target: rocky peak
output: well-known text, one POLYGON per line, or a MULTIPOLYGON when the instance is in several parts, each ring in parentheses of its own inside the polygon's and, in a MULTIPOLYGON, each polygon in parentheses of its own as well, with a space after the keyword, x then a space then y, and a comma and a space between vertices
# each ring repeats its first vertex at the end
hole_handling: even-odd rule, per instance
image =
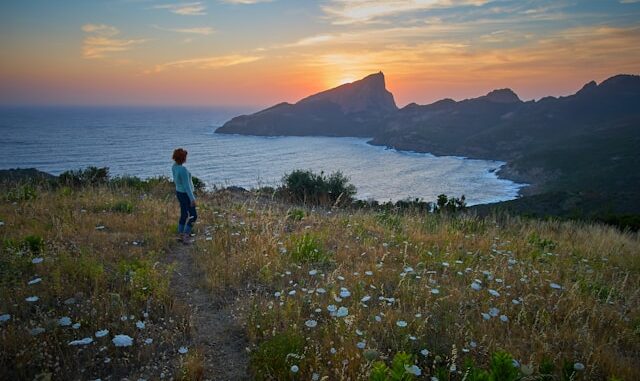
POLYGON ((367 76, 360 80, 341 85, 335 88, 321 92, 303 99, 298 102, 298 104, 306 104, 314 102, 328 101, 340 105, 342 111, 348 114, 365 111, 388 112, 398 110, 392 95, 386 88, 384 75, 381 71, 367 76))
POLYGON ((490 92, 486 95, 480 98, 487 100, 491 102, 500 103, 518 103, 523 102, 519 98, 516 93, 510 89, 506 88, 504 89, 500 89, 494 90, 490 92))

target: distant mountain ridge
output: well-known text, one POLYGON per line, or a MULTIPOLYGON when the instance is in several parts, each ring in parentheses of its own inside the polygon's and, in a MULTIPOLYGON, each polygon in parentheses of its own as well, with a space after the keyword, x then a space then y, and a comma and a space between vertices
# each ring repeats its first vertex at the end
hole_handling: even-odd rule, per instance
POLYGON ((640 209, 640 75, 616 75, 600 83, 589 82, 573 95, 562 97, 546 97, 536 101, 523 101, 510 89, 497 89, 481 97, 457 101, 445 99, 426 105, 410 104, 400 109, 396 107, 393 96, 385 87, 384 75, 380 72, 358 81, 313 95, 293 104, 284 103, 251 115, 234 118, 215 132, 260 135, 310 135, 371 137, 370 144, 439 155, 456 155, 474 158, 501 160, 508 162, 498 173, 504 177, 533 184, 524 190, 525 194, 587 190, 609 194, 625 192, 625 200, 633 199, 626 192, 638 193, 633 210, 640 209))

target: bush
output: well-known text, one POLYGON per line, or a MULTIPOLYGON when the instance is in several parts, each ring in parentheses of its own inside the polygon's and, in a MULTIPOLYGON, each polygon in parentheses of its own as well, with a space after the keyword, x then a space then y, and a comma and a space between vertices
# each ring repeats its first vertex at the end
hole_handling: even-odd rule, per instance
POLYGON ((192 176, 192 181, 194 188, 195 191, 197 192, 201 192, 205 190, 206 186, 205 182, 198 178, 199 177, 192 176))
POLYGON ((293 357, 296 355, 301 357, 303 353, 305 341, 301 335, 291 332, 283 332, 272 337, 261 343, 251 356, 251 365, 254 375, 257 380, 268 380, 272 379, 279 380, 284 380, 289 379, 290 373, 290 367, 295 364, 302 368, 300 359, 293 357))
POLYGON ((434 211, 440 213, 440 212, 453 213, 466 210, 466 200, 464 194, 460 198, 450 197, 444 194, 437 195, 438 196, 434 211))
POLYGON ((306 233, 304 235, 293 238, 289 252, 292 259, 297 262, 327 262, 329 258, 328 252, 327 254, 322 247, 322 241, 314 235, 306 233))
POLYGON ((351 203, 356 192, 355 186, 349 183, 349 179, 339 171, 333 173, 327 177, 323 172, 316 174, 308 170, 296 170, 283 177, 283 182, 282 191, 289 196, 292 201, 308 204, 317 205, 343 205, 351 203))
POLYGON ((409 381, 415 379, 415 375, 420 375, 422 371, 418 371, 417 374, 411 372, 414 361, 413 356, 403 352, 397 352, 392 361, 391 367, 388 367, 384 362, 380 361, 374 363, 372 369, 370 377, 370 381, 409 381))
POLYGON ((16 187, 8 191, 5 196, 6 200, 11 202, 26 201, 34 199, 37 197, 37 192, 33 185, 28 184, 24 184, 16 187))
POLYGON ((305 214, 304 210, 296 208, 289 210, 287 214, 287 218, 292 220, 295 221, 300 221, 304 218, 305 214))
POLYGON ((25 237, 23 241, 23 246, 30 252, 34 254, 38 254, 43 250, 44 246, 44 241, 41 236, 34 235, 30 235, 26 237, 25 237))
POLYGON ((90 166, 85 169, 71 170, 63 172, 59 177, 59 183, 66 186, 77 187, 88 186, 92 186, 104 184, 109 181, 109 167, 103 167, 99 168, 94 166, 90 166))
POLYGON ((111 205, 109 209, 113 212, 115 212, 129 214, 133 213, 134 209, 134 207, 132 203, 128 201, 123 200, 115 203, 111 205))

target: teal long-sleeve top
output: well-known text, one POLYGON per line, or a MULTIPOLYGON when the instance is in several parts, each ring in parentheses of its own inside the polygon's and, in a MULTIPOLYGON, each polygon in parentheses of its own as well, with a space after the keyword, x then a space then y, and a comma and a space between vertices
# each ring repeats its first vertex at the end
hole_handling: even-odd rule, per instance
POLYGON ((191 173, 183 165, 177 164, 173 164, 172 168, 173 180, 175 184, 177 192, 181 192, 186 193, 191 201, 194 201, 195 199, 193 188, 193 185, 191 173))

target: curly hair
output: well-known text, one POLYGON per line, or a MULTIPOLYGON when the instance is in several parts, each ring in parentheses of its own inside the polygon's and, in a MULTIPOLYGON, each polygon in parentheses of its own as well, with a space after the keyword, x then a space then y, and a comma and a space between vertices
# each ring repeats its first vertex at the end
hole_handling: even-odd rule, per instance
POLYGON ((188 152, 185 150, 181 148, 176 148, 173 153, 172 158, 177 164, 183 164, 186 160, 188 152))

